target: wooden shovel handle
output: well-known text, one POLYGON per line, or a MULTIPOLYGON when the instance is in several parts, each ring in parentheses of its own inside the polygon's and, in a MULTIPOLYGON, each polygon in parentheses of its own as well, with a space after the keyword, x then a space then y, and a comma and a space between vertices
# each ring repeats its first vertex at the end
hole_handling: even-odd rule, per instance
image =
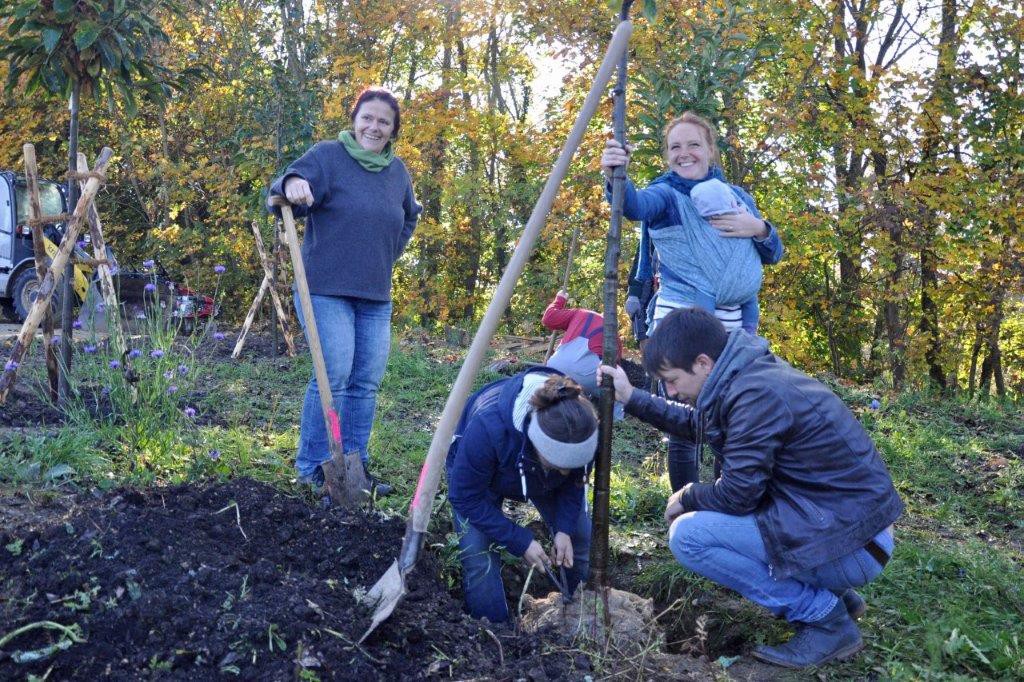
POLYGON ((274 195, 269 199, 271 205, 280 207, 287 242, 293 267, 295 282, 305 323, 306 333, 314 368, 322 410, 326 424, 331 455, 341 457, 343 453, 341 441, 341 429, 340 418, 334 405, 322 350, 315 319, 291 205, 284 196, 274 195))

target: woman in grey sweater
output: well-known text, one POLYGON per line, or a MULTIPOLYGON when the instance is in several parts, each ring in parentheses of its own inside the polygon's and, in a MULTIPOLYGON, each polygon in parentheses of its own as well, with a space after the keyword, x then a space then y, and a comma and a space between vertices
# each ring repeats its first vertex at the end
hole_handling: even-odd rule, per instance
MULTIPOLYGON (((333 398, 341 418, 344 452, 360 451, 364 466, 369 462, 367 448, 375 413, 377 391, 385 370, 390 347, 391 285, 393 267, 414 231, 422 207, 417 203, 409 173, 392 149, 400 128, 400 105, 390 91, 373 86, 360 93, 351 112, 352 130, 342 132, 336 141, 320 141, 293 163, 271 186, 270 193, 287 197, 297 217, 307 217, 302 255, 333 398)), ((302 411, 296 467, 301 480, 319 484, 324 479, 320 464, 330 458, 327 433, 319 402, 315 375, 308 384, 302 411)), ((373 478, 377 495, 390 493, 391 487, 373 478)), ((296 310, 304 327, 301 305, 296 301, 296 310)))

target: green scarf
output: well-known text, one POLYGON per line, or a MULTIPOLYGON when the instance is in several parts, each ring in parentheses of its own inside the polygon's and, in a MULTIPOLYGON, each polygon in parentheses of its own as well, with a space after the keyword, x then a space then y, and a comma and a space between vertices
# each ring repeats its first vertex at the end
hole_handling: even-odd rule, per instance
POLYGON ((361 147, 354 137, 352 131, 347 130, 339 133, 338 138, 352 158, 356 160, 363 168, 370 172, 379 172, 388 167, 395 156, 391 140, 389 140, 381 153, 372 152, 361 147))

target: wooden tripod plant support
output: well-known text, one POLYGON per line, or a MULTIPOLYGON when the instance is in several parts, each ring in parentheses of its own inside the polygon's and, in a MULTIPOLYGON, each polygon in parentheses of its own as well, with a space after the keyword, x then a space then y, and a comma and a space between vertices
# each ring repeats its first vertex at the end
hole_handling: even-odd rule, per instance
MULTIPOLYGON (((257 221, 253 221, 251 225, 254 236, 257 253, 264 272, 264 276, 259 289, 250 307, 231 356, 234 360, 240 356, 246 336, 252 324, 265 295, 269 291, 287 347, 289 357, 295 357, 295 348, 293 338, 289 330, 283 306, 278 293, 271 260, 266 253, 257 221)), ((275 347, 274 353, 278 352, 275 347)))
MULTIPOLYGON (((26 143, 23 148, 26 182, 29 200, 29 222, 32 232, 35 273, 40 287, 49 268, 47 255, 44 243, 43 227, 46 216, 42 215, 38 178, 38 173, 34 145, 26 143)), ((58 401, 59 369, 56 347, 53 343, 54 331, 53 310, 48 306, 44 311, 42 322, 44 355, 47 373, 50 398, 53 403, 58 401)))
POLYGON ((94 167, 71 216, 66 225, 64 236, 45 276, 40 284, 36 298, 28 314, 12 350, 10 359, 5 363, 3 373, 0 377, 0 404, 4 403, 16 378, 17 370, 34 338, 35 333, 49 307, 55 288, 59 284, 90 206, 99 189, 106 169, 113 154, 111 148, 105 147, 101 150, 94 167))
MULTIPOLYGON (((94 255, 107 323, 108 334, 118 357, 127 349, 124 332, 121 325, 121 317, 115 288, 113 283, 111 267, 107 259, 107 252, 100 218, 94 202, 89 206, 87 215, 94 255)), ((77 167, 81 192, 85 191, 86 180, 89 170, 85 154, 79 153, 77 157, 77 167)))

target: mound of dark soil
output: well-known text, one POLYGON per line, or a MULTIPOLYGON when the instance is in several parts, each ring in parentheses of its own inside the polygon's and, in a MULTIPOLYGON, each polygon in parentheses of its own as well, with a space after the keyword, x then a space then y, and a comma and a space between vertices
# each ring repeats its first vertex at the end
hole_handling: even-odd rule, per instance
POLYGON ((50 426, 60 425, 63 421, 62 413, 42 397, 41 390, 24 384, 15 383, 3 407, 0 411, 0 427, 50 426))
POLYGON ((544 636, 529 636, 465 616, 442 582, 432 555, 425 553, 410 579, 410 592, 396 611, 361 647, 356 644, 370 618, 356 597, 385 573, 400 545, 404 525, 398 520, 316 508, 263 484, 244 479, 205 487, 183 486, 145 491, 123 490, 86 498, 69 514, 41 529, 0 530, 0 637, 23 626, 44 621, 79 626, 85 640, 31 663, 16 663, 11 654, 37 651, 66 640, 57 630, 37 627, 8 641, 0 655, 0 680, 48 674, 51 679, 255 679, 262 680, 307 679, 417 679, 440 677, 502 679, 580 679, 591 669, 587 657, 546 646, 544 636))

